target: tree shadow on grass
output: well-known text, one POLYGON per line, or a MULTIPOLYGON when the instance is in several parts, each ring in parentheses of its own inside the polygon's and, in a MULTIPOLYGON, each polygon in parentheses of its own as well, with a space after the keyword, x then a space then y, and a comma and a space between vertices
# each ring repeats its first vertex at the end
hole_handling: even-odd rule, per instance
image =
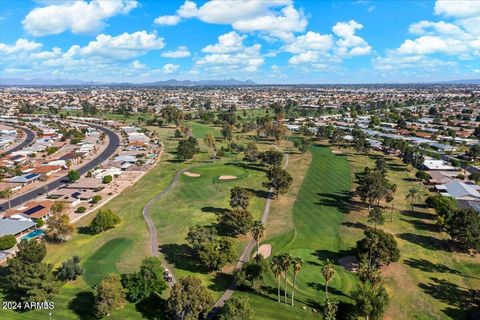
POLYGON ((450 240, 439 239, 434 237, 415 234, 409 233, 396 234, 398 238, 405 240, 409 242, 423 247, 427 249, 434 250, 438 250, 451 251, 450 240))
MULTIPOLYGON (((356 248, 353 247, 347 250, 341 250, 337 252, 332 251, 323 249, 316 250, 312 255, 316 257, 319 261, 324 262, 328 259, 333 263, 339 266, 343 266, 339 263, 339 259, 343 258, 347 256, 355 256, 356 254, 356 248)), ((323 265, 323 263, 319 265, 323 265)))
POLYGON ((453 319, 479 319, 471 317, 475 315, 480 315, 480 290, 475 290, 461 287, 444 279, 440 279, 432 276, 430 283, 420 283, 418 286, 427 294, 440 301, 449 305, 447 309, 442 310, 445 314, 453 319))
POLYGON ((402 215, 414 218, 420 219, 431 220, 435 220, 436 218, 437 217, 433 214, 427 212, 423 212, 408 210, 402 210, 401 213, 402 215))
POLYGON ((401 221, 405 221, 413 225, 416 230, 421 230, 433 232, 438 232, 439 230, 438 225, 434 223, 428 223, 421 220, 409 220, 401 218, 400 219, 401 221))
POLYGON ((160 320, 167 319, 166 311, 166 301, 157 295, 154 294, 149 298, 142 302, 136 304, 135 307, 142 315, 143 318, 151 320, 160 320))
MULTIPOLYGON (((259 289, 260 292, 252 290, 248 292, 255 292, 255 294, 260 295, 269 299, 273 301, 277 302, 277 296, 278 296, 277 292, 277 287, 269 286, 265 285, 261 285, 259 289)), ((284 293, 284 291, 281 283, 280 294, 281 301, 283 301, 284 293)), ((283 280, 284 279, 279 280, 282 282, 283 280)))
POLYGON ((246 190, 250 193, 254 194, 256 197, 261 198, 268 199, 270 194, 267 190, 255 189, 250 188, 246 188, 246 190))
POLYGON ((78 227, 77 231, 78 231, 79 234, 89 235, 93 235, 96 233, 88 226, 81 226, 83 227, 78 227))
POLYGON ((364 230, 368 228, 368 226, 360 222, 342 222, 342 225, 346 226, 346 227, 359 229, 364 230))
POLYGON ((209 213, 213 213, 217 215, 221 215, 227 212, 230 209, 224 208, 219 208, 208 206, 207 207, 203 207, 201 208, 202 212, 209 213))
POLYGON ((230 162, 232 163, 227 163, 224 165, 230 165, 242 168, 248 170, 253 170, 262 172, 266 173, 268 171, 267 168, 264 167, 259 165, 254 164, 238 162, 230 162))
POLYGON ((352 203, 351 198, 352 200, 353 193, 350 191, 344 191, 346 192, 334 193, 336 194, 328 193, 319 193, 316 195, 320 196, 320 201, 316 203, 319 205, 337 208, 340 212, 344 213, 348 213, 352 210, 356 209, 356 204, 352 203))
MULTIPOLYGON (((308 282, 307 285, 311 288, 317 291, 321 291, 325 292, 325 285, 324 283, 312 282, 308 282)), ((329 293, 340 296, 349 297, 351 296, 347 295, 341 291, 329 286, 328 289, 328 293, 329 293)))
POLYGON ((480 279, 480 278, 468 275, 466 275, 459 271, 451 268, 443 264, 439 263, 433 263, 425 259, 419 259, 411 258, 404 261, 405 264, 413 268, 415 268, 425 272, 438 273, 446 273, 458 275, 465 277, 476 279, 480 279))
POLYGON ((223 291, 231 285, 233 281, 233 275, 222 272, 217 272, 212 280, 212 283, 208 286, 209 289, 214 291, 219 292, 223 291))
POLYGON ((389 171, 401 172, 405 172, 406 171, 406 167, 405 165, 401 165, 395 164, 387 163, 387 167, 389 171))
POLYGON ((93 312, 95 301, 94 293, 91 291, 83 291, 76 293, 73 299, 68 302, 68 308, 78 316, 81 320, 85 320, 96 319, 93 312))
POLYGON ((194 272, 207 272, 206 267, 201 265, 197 260, 191 248, 186 244, 176 244, 172 243, 159 246, 160 252, 164 255, 167 262, 173 265, 176 269, 180 269, 189 271, 194 272))

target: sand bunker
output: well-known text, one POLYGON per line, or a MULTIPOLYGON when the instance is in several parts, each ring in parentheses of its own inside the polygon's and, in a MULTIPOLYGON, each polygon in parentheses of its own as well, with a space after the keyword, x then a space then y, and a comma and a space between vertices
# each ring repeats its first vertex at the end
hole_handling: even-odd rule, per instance
POLYGON ((347 256, 340 258, 338 261, 345 269, 352 272, 356 272, 358 268, 359 262, 359 260, 354 256, 347 256))
POLYGON ((223 175, 219 177, 219 180, 233 180, 238 178, 236 176, 228 175, 223 175))
POLYGON ((260 254, 264 257, 262 258, 267 258, 271 255, 272 249, 272 248, 271 244, 264 244, 260 246, 258 252, 259 250, 259 254, 260 254))
POLYGON ((186 170, 183 174, 189 177, 198 177, 202 176, 200 174, 187 171, 186 170))

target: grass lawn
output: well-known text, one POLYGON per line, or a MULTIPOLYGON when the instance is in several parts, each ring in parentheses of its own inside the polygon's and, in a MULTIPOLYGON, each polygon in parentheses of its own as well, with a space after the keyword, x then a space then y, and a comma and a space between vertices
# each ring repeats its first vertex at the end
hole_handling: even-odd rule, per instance
MULTIPOLYGON (((324 298, 324 284, 320 269, 327 257, 333 260, 337 258, 349 248, 339 235, 338 231, 346 213, 346 204, 351 186, 350 166, 346 158, 333 155, 328 148, 320 145, 313 145, 311 149, 311 161, 298 162, 293 158, 291 164, 294 183, 292 190, 293 194, 287 194, 287 199, 282 201, 282 197, 274 201, 267 228, 267 237, 262 243, 272 243, 273 254, 287 251, 293 256, 297 256, 303 258, 304 264, 297 282, 296 303, 295 307, 276 303, 276 283, 272 275, 268 275, 260 289, 264 294, 240 293, 248 296, 255 310, 256 319, 306 319, 319 317, 312 312, 312 308, 319 309, 318 303, 324 298), (290 208, 292 220, 288 221, 288 214, 284 208, 290 208), (282 221, 276 217, 277 213, 287 221, 282 221), (299 189, 295 188, 295 184, 299 184, 299 189)), ((337 266, 337 275, 330 285, 330 291, 339 299, 345 299, 344 292, 349 293, 356 285, 356 278, 350 273, 337 266)))
MULTIPOLYGON (((448 248, 448 235, 440 231, 435 222, 436 217, 434 212, 423 205, 423 199, 421 204, 416 204, 413 212, 409 202, 405 198, 409 188, 416 184, 421 189, 425 197, 429 192, 423 185, 415 179, 415 170, 402 163, 397 157, 386 157, 389 170, 387 176, 390 181, 398 186, 394 202, 393 221, 390 221, 390 204, 383 204, 386 221, 384 225, 380 227, 387 232, 395 235, 401 254, 400 262, 392 264, 382 271, 386 286, 392 302, 386 315, 387 319, 467 319, 467 315, 473 304, 471 290, 480 288, 480 256, 472 257, 462 253, 451 252, 448 248)), ((367 224, 367 212, 365 208, 354 205, 350 214, 340 230, 343 237, 352 238, 348 242, 363 236, 362 226, 367 224)), ((368 156, 364 155, 358 155, 349 149, 340 149, 348 158, 354 172, 361 172, 365 166, 374 167, 374 162, 382 154, 373 152, 368 156)))
MULTIPOLYGON (((47 246, 47 254, 46 261, 57 267, 62 262, 74 255, 79 255, 82 260, 82 265, 85 269, 85 274, 72 283, 67 283, 54 298, 55 308, 52 313, 52 319, 85 319, 85 310, 91 310, 93 298, 93 289, 90 284, 95 282, 98 277, 99 268, 104 272, 112 271, 125 272, 131 272, 137 269, 142 259, 149 255, 148 230, 142 215, 142 210, 145 203, 168 185, 177 171, 184 164, 174 164, 162 161, 150 172, 120 196, 108 203, 105 208, 111 209, 119 214, 122 220, 121 224, 115 228, 96 235, 89 234, 85 229, 95 214, 87 216, 78 223, 78 232, 68 241, 62 244, 52 244, 47 246), (101 260, 101 266, 89 267, 93 262, 101 260), (108 247, 118 252, 118 255, 107 251, 108 247), (126 236, 131 240, 118 240, 126 236), (104 252, 109 252, 107 256, 102 256, 104 252), (127 242, 131 242, 127 247, 127 242)), ((48 318, 48 311, 32 311, 24 313, 2 310, 2 319, 37 319, 41 317, 48 318)), ((143 317, 133 304, 128 304, 125 308, 112 314, 111 319, 139 319, 143 317)), ((0 292, 0 301, 2 297, 0 292)))
MULTIPOLYGON (((338 258, 351 254, 356 241, 363 237, 363 229, 367 224, 367 211, 349 191, 355 188, 355 173, 363 171, 364 166, 372 167, 380 154, 358 155, 349 149, 337 149, 341 154, 335 156, 326 148, 313 145, 311 165, 293 160, 296 165, 293 170, 294 184, 290 192, 273 203, 267 231, 267 236, 263 243, 272 243, 274 254, 286 251, 293 255, 302 257, 305 263, 299 276, 295 307, 276 303, 276 282, 269 274, 255 292, 236 292, 247 297, 255 311, 255 319, 301 319, 318 318, 311 308, 319 309, 319 304, 324 298, 323 280, 320 271, 326 257, 335 261, 337 274, 331 284, 330 289, 339 300, 349 300, 349 295, 358 283, 356 276, 338 265, 338 258), (296 186, 300 181, 301 186, 296 193, 296 186), (306 171, 306 177, 301 181, 306 171)), ((385 319, 468 319, 469 312, 474 306, 472 292, 480 287, 480 258, 449 251, 447 243, 448 236, 435 226, 435 214, 421 204, 416 204, 413 211, 405 197, 409 188, 416 183, 426 196, 429 191, 413 178, 416 171, 404 165, 398 158, 387 157, 389 180, 398 186, 394 202, 393 221, 390 221, 390 204, 383 204, 387 222, 380 228, 395 235, 401 254, 401 260, 381 270, 391 301, 385 319)))
MULTIPOLYGON (((265 190, 260 184, 265 178, 265 173, 262 171, 242 168, 234 163, 214 163, 193 167, 190 171, 201 175, 199 177, 190 177, 183 175, 175 189, 155 204, 151 211, 151 215, 156 225, 161 254, 172 266, 171 270, 179 277, 193 274, 200 277, 211 290, 215 297, 219 296, 229 283, 229 277, 222 273, 211 273, 207 274, 200 272, 202 269, 190 255, 185 239, 189 227, 198 224, 205 225, 216 224, 217 216, 224 210, 229 208, 230 191, 235 185, 250 189, 255 195, 250 198, 249 210, 255 219, 259 219, 263 211, 265 190), (239 178, 233 180, 218 180, 219 175, 231 175, 239 178)), ((248 235, 239 237, 235 243, 238 256, 246 243, 250 239, 248 235)), ((232 270, 228 266, 225 270, 232 270)))
MULTIPOLYGON (((121 224, 111 230, 95 235, 90 234, 87 227, 94 215, 87 216, 77 224, 77 231, 70 240, 62 244, 48 244, 46 262, 51 263, 56 267, 74 255, 80 255, 85 273, 74 282, 65 284, 54 298, 55 308, 52 313, 52 319, 84 319, 91 309, 93 301, 93 287, 107 272, 131 272, 137 269, 142 259, 150 254, 148 230, 142 215, 143 205, 168 186, 177 172, 187 166, 196 165, 193 171, 202 174, 200 178, 181 177, 179 184, 167 197, 154 206, 151 213, 159 232, 160 244, 183 244, 187 226, 199 223, 210 223, 216 220, 216 214, 208 211, 207 207, 222 209, 228 207, 229 190, 237 184, 257 191, 258 196, 252 199, 250 208, 255 217, 259 217, 264 203, 261 183, 265 177, 265 172, 246 168, 230 163, 237 162, 235 154, 227 153, 226 157, 214 163, 207 161, 209 157, 202 140, 206 132, 211 131, 219 137, 219 128, 190 122, 194 136, 198 138, 202 151, 193 160, 181 163, 174 160, 177 139, 173 139, 174 127, 149 127, 156 131, 166 150, 159 164, 133 186, 107 204, 105 208, 117 212, 122 220, 121 224), (230 181, 218 181, 218 175, 235 175, 239 179, 230 181)), ((149 312, 154 312, 153 307, 140 308, 132 304, 127 304, 124 309, 112 313, 111 319, 141 319, 149 312)), ((201 276, 214 295, 218 295, 232 280, 223 274, 210 274, 201 276)), ((40 316, 48 317, 48 310, 22 313, 2 310, 2 319, 35 319, 40 316)), ((244 237, 236 242, 236 248, 239 252, 248 238, 244 237)), ((192 271, 179 268, 178 275, 182 276, 192 271)))
POLYGON ((92 255, 88 259, 83 265, 85 272, 84 279, 88 285, 93 286, 97 285, 108 273, 113 273, 118 271, 114 262, 121 260, 122 255, 125 255, 132 244, 133 240, 129 238, 116 238, 107 242, 92 255))

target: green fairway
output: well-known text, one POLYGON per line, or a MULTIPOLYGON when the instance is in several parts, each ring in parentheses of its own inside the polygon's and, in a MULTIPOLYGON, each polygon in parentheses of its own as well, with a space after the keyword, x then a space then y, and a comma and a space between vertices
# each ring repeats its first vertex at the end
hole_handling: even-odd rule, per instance
POLYGON ((83 265, 84 270, 84 274, 83 276, 88 285, 93 286, 97 285, 108 273, 114 272, 118 272, 116 264, 121 259, 122 255, 127 254, 127 251, 134 241, 129 238, 116 238, 107 242, 88 258, 83 265))
MULTIPOLYGON (((300 188, 293 206, 293 225, 282 233, 261 242, 272 244, 273 255, 287 251, 293 256, 301 257, 305 261, 297 283, 296 306, 292 307, 283 305, 279 306, 276 301, 276 285, 275 280, 271 274, 265 278, 265 284, 261 289, 267 295, 257 295, 242 293, 247 295, 255 308, 256 319, 301 319, 313 317, 312 308, 318 309, 318 303, 324 299, 324 284, 320 269, 327 257, 334 261, 346 254, 351 247, 343 241, 338 232, 342 222, 347 212, 347 202, 350 196, 351 182, 350 166, 346 159, 332 154, 328 148, 320 145, 311 146, 312 161, 300 188), (302 306, 307 306, 307 310, 303 310, 302 306)), ((343 292, 349 292, 357 285, 355 275, 336 265, 337 275, 330 284, 330 292, 336 295, 337 299, 345 299, 343 292)), ((275 215, 277 207, 274 202, 271 213, 272 220, 275 215)), ((268 225, 267 230, 271 227, 276 227, 268 225)))
MULTIPOLYGON (((480 287, 480 257, 448 250, 448 242, 449 236, 438 228, 435 221, 436 217, 434 212, 423 205, 424 199, 429 193, 426 187, 415 179, 416 170, 404 164, 397 157, 386 157, 388 169, 387 177, 389 181, 397 185, 394 203, 393 221, 390 221, 390 204, 382 203, 387 221, 380 227, 387 232, 395 235, 401 255, 400 261, 392 264, 382 270, 386 287, 392 300, 386 315, 388 319, 469 319, 468 314, 475 304, 471 298, 471 290, 480 287), (416 184, 422 191, 422 200, 411 209, 410 203, 406 199, 407 190, 416 184)), ((353 205, 353 209, 339 231, 347 241, 352 242, 363 236, 361 226, 367 225, 367 208, 353 205)), ((354 172, 362 172, 365 166, 374 167, 377 158, 384 155, 377 152, 372 152, 368 155, 358 155, 351 149, 340 149, 349 160, 354 172)))
MULTIPOLYGON (((196 166, 189 171, 201 175, 197 177, 182 175, 178 184, 172 191, 154 205, 150 214, 157 228, 158 240, 162 256, 171 266, 177 277, 193 274, 200 277, 212 290, 213 295, 218 296, 229 283, 228 279, 225 275, 213 273, 207 274, 202 273, 200 268, 188 254, 189 250, 185 243, 185 237, 189 227, 198 224, 204 225, 215 224, 218 216, 224 210, 229 208, 230 189, 237 186, 251 189, 254 195, 250 200, 249 210, 255 219, 259 219, 262 212, 265 200, 263 196, 265 191, 261 184, 265 177, 265 172, 244 168, 235 163, 216 163, 196 166), (218 180, 220 175, 228 175, 238 177, 233 180, 218 180)), ((249 236, 241 236, 235 243, 236 249, 239 255, 249 236)))

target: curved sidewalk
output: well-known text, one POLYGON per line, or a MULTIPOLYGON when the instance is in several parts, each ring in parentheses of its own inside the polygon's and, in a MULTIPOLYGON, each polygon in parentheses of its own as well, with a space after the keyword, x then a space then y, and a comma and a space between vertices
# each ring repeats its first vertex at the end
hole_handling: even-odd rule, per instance
MULTIPOLYGON (((143 211, 143 216, 147 224, 149 230, 150 236, 150 240, 151 252, 152 256, 158 256, 159 251, 158 246, 157 234, 155 226, 149 214, 149 210, 155 202, 162 198, 166 194, 174 188, 178 182, 180 177, 184 172, 189 170, 192 167, 187 167, 177 172, 171 183, 169 184, 167 188, 153 198, 144 206, 143 211)), ((172 273, 172 283, 175 283, 176 281, 172 273)), ((165 270, 164 262, 162 264, 165 270)))
MULTIPOLYGON (((210 319, 217 313, 227 300, 231 298, 236 289, 236 285, 233 281, 229 287, 219 299, 215 304, 213 308, 208 317, 210 319)), ((236 267, 236 271, 242 268, 244 264, 250 260, 251 253, 257 242, 252 238, 244 250, 238 261, 236 267)), ((273 192, 273 188, 268 189, 268 198, 267 198, 261 220, 264 225, 266 225, 270 211, 272 200, 273 192)), ((284 152, 285 156, 285 161, 282 167, 283 169, 287 168, 289 161, 289 155, 284 152)), ((274 145, 276 149, 281 151, 278 147, 274 145)))

